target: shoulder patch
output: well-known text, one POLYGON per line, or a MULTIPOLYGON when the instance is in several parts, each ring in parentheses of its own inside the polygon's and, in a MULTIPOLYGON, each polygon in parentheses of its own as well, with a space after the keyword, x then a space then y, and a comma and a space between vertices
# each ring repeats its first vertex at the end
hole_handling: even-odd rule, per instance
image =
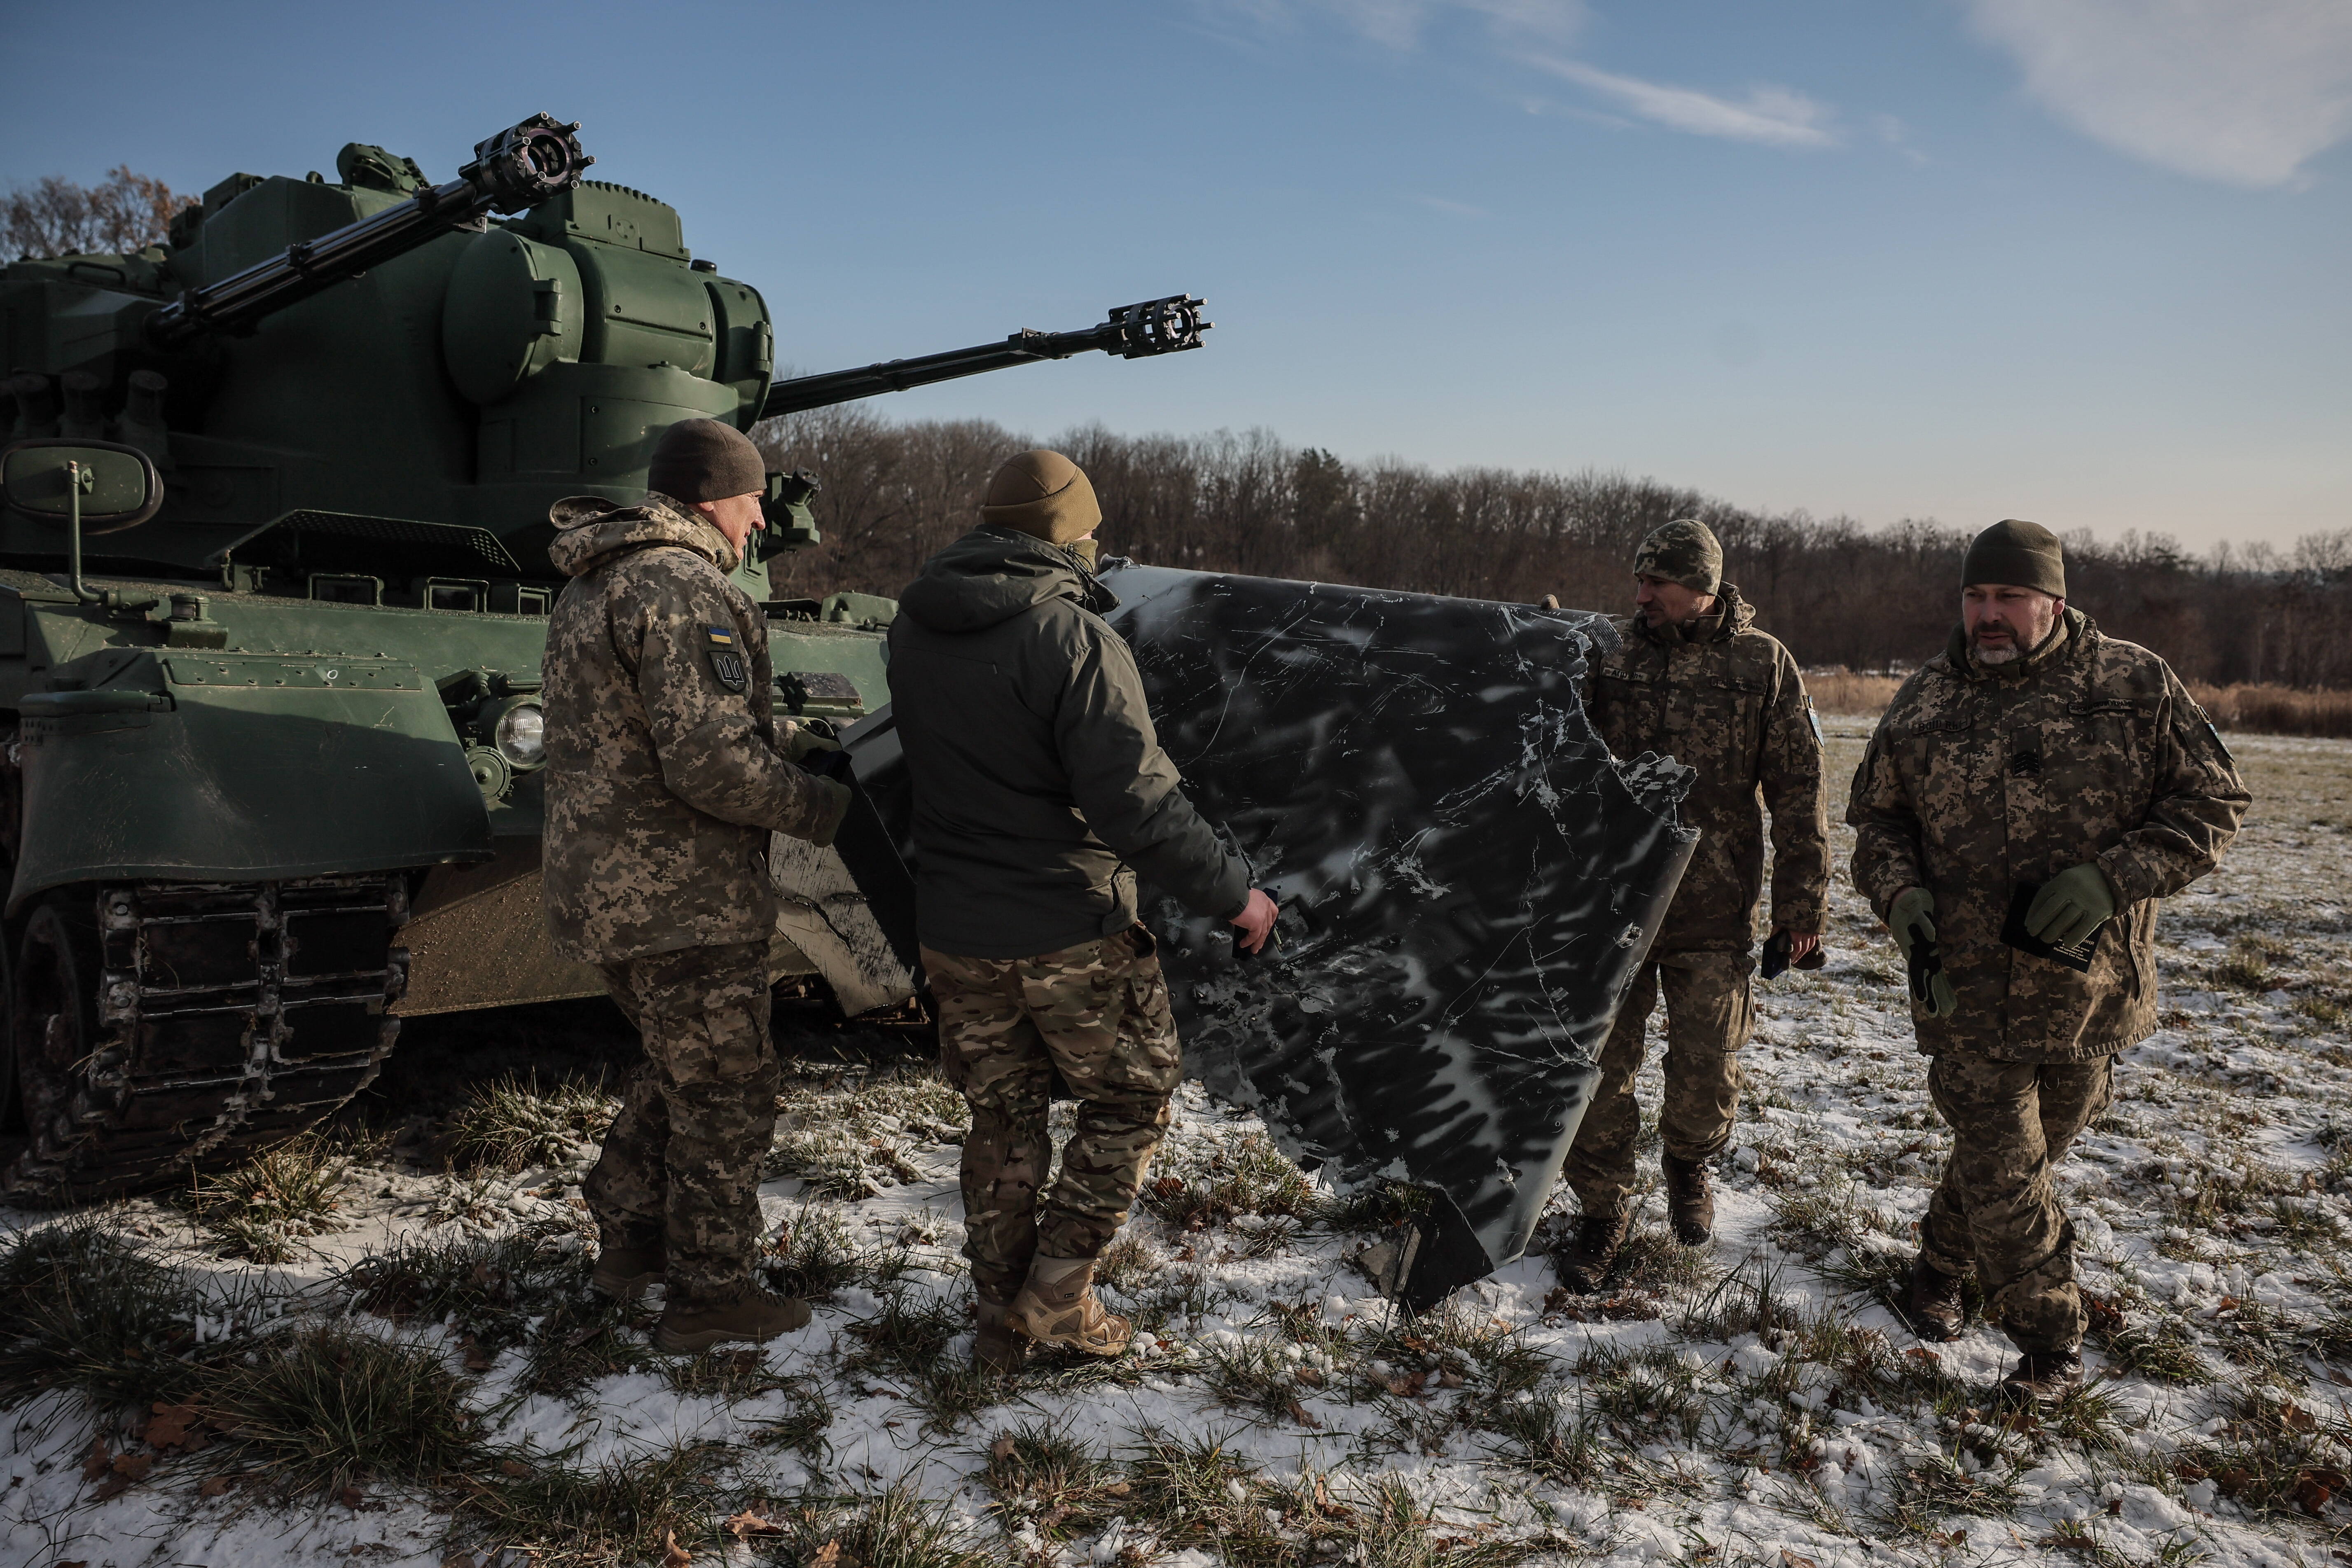
POLYGON ((731 627, 707 625, 704 628, 709 659, 715 678, 722 687, 730 692, 742 693, 748 686, 749 671, 738 649, 736 634, 731 627))

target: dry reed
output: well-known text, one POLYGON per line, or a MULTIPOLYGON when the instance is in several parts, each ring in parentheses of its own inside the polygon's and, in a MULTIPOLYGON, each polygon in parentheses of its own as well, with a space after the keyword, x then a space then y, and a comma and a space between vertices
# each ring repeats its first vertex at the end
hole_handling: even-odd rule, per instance
MULTIPOLYGON (((2274 684, 2235 684, 2224 687, 2189 681, 2190 693, 2221 729, 2245 732, 2352 739, 2352 690, 2335 689, 2301 689, 2274 684)), ((1806 687, 1820 712, 1867 718, 1881 713, 1902 684, 1902 677, 1834 668, 1805 672, 1806 687)))

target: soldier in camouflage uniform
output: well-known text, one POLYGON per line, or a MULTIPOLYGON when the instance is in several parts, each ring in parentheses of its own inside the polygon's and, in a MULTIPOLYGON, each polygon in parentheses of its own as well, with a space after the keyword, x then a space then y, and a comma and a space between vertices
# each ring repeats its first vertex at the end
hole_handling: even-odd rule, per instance
POLYGON ((1117 1356, 1129 1343, 1129 1323, 1102 1309, 1090 1289, 1094 1263, 1119 1228, 1165 1128, 1182 1059, 1152 936, 1137 921, 1138 873, 1200 914, 1231 921, 1255 952, 1276 918, 1271 900, 1250 888, 1246 865, 1194 812, 1154 733, 1132 652, 1099 616, 1117 603, 1092 577, 1093 531, 1102 516, 1086 475, 1061 454, 1035 450, 1012 458, 990 482, 980 527, 933 558, 903 594, 889 636, 894 710, 914 794, 913 830, 922 959, 937 1003, 944 1070, 972 1109, 961 1173, 969 1258, 979 1307, 978 1363, 1003 1372, 1018 1366, 1029 1341, 1117 1356), (1078 1102, 1076 1123, 1052 1185, 1048 1113, 1056 1076, 1078 1102))
POLYGON ((698 419, 673 427, 656 447, 648 478, 654 492, 634 508, 583 496, 556 503, 551 560, 570 580, 551 615, 544 665, 546 741, 545 910, 557 953, 601 966, 611 994, 641 1032, 646 1051, 583 1190, 602 1232, 596 1287, 625 1299, 666 1278, 667 1301, 655 1342, 667 1352, 698 1351, 730 1339, 764 1339, 805 1324, 807 1306, 758 1290, 749 1274, 761 1221, 755 1187, 772 1131, 780 1070, 769 1043, 769 947, 777 909, 765 862, 771 831, 828 844, 848 805, 845 786, 805 773, 780 747, 772 719, 764 616, 728 578, 761 522, 763 465, 756 447, 730 426, 698 419))
POLYGON ((2114 1058, 2153 1031, 2158 994, 2154 941, 2159 901, 2212 869, 2233 837, 2250 799, 2214 728, 2160 657, 2105 636, 2066 603, 2062 549, 2047 529, 2012 520, 1980 533, 1965 558, 1962 618, 1946 650, 1906 681, 1883 717, 1853 782, 1846 819, 1858 832, 1852 873, 1906 954, 1932 952, 1941 966, 1912 1009, 1932 1099, 1955 1143, 1922 1228, 1922 1248, 1903 1303, 1922 1337, 1948 1341, 1961 1330, 1960 1276, 1973 1266, 1989 1310, 2022 1352, 2002 1390, 2012 1398, 2053 1400, 2079 1383, 2084 1313, 2074 1279, 2073 1230, 2054 1191, 2054 1170, 2074 1139, 2112 1100, 2114 1058), (2003 939, 2015 900, 2025 939, 2089 946, 2087 972, 2003 939))
POLYGON ((1775 638, 1753 627, 1754 610, 1721 575, 1721 546, 1705 524, 1689 519, 1665 524, 1645 539, 1635 559, 1637 616, 1619 620, 1620 650, 1594 662, 1585 700, 1597 731, 1617 757, 1664 752, 1696 772, 1680 816, 1701 832, 1693 858, 1601 1053, 1602 1076, 1562 1171, 1583 1207, 1578 1235, 1557 1261, 1564 1281, 1580 1291, 1597 1289, 1625 1237, 1640 1112, 1633 1093, 1649 1016, 1662 989, 1667 1014, 1661 1126, 1671 1220, 1683 1245, 1701 1245, 1712 1235, 1713 1202, 1706 1164, 1728 1145, 1739 1092, 1738 1052, 1751 1034, 1753 942, 1766 857, 1762 806, 1771 815, 1772 920, 1797 960, 1811 962, 1824 921, 1829 869, 1819 731, 1795 660, 1775 638))

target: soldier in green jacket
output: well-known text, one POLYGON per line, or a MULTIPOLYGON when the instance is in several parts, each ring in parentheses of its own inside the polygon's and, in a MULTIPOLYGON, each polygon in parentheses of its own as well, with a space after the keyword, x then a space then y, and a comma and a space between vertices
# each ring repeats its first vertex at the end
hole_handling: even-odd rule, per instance
POLYGON ((2218 733, 2164 660, 2145 648, 2107 637, 2067 602, 2063 550, 2048 529, 2011 520, 1979 534, 1964 559, 1961 620, 1947 648, 1905 683, 1883 717, 1853 780, 1845 819, 1857 830, 1853 875, 1920 975, 1912 1012, 1934 1105, 1953 1131, 1954 1148, 1931 1202, 1904 1307, 1924 1339, 1951 1340, 1962 1328, 1961 1275, 1974 1267, 1990 1315, 2021 1352, 2003 1394, 2037 1403, 2061 1398, 2082 1380, 2079 1349, 2086 1319, 2074 1277, 2072 1226, 2054 1192, 2054 1171, 2074 1139, 2112 1100, 2115 1057, 2153 1032, 2158 992, 2154 941, 2159 901, 2212 870, 2234 835, 2250 798, 2218 733), (2087 968, 2004 938, 2005 934, 2087 953, 2087 968))
POLYGON ((1167 1124, 1181 1055, 1152 935, 1137 921, 1138 874, 1201 915, 1230 921, 1247 951, 1262 946, 1276 914, 1270 898, 1250 887, 1246 864, 1196 814, 1154 731, 1131 651, 1100 615, 1117 603, 1091 574, 1099 508, 1085 474, 1059 453, 1032 450, 1009 460, 991 480, 979 527, 931 559, 904 593, 889 637, 893 708, 911 783, 920 953, 937 1004, 944 1069, 972 1109, 961 1173, 969 1258, 979 1304, 978 1364, 1000 1372, 1018 1367, 1031 1342, 1118 1356, 1129 1345, 1129 1324, 1101 1307, 1090 1288, 1094 1262, 1121 1225, 1167 1124), (1080 1103, 1057 1179, 1045 1186, 1054 1154, 1046 1123, 1056 1074, 1080 1103))
POLYGON ((557 953, 600 966, 611 994, 640 1029, 646 1052, 583 1189, 603 1238, 593 1284, 625 1300, 666 1279, 667 1299, 654 1341, 665 1352, 697 1352, 728 1340, 769 1338, 808 1322, 806 1304, 760 1291, 749 1274, 761 1220, 755 1190, 772 1131, 781 1071, 769 1042, 769 950, 778 910, 765 860, 772 831, 827 845, 849 803, 845 786, 808 773, 789 760, 772 728, 765 616, 728 578, 759 527, 765 467, 756 447, 731 426, 695 419, 671 427, 653 454, 646 500, 632 508, 585 496, 556 502, 551 559, 570 580, 551 614, 543 670, 546 735, 545 910, 557 953))
POLYGON ((1602 1076, 1562 1170, 1583 1208, 1577 1237, 1556 1260, 1563 1281, 1575 1290, 1595 1289, 1623 1243, 1640 1115, 1633 1093, 1649 1016, 1663 989, 1666 1016, 1661 1128, 1670 1218, 1683 1245, 1701 1245, 1712 1236, 1713 1199, 1706 1165, 1727 1147, 1738 1105, 1740 1050, 1752 1032, 1754 937, 1765 862, 1764 808, 1771 814, 1772 921, 1798 962, 1812 957, 1823 925, 1830 870, 1819 733, 1796 662, 1775 638, 1753 627, 1754 610, 1721 575, 1721 545, 1702 521, 1681 519, 1646 537, 1634 560, 1637 616, 1617 621, 1619 650, 1594 661, 1585 700, 1597 731, 1617 757, 1665 753, 1695 772, 1679 815, 1701 834, 1691 861, 1601 1053, 1602 1076))

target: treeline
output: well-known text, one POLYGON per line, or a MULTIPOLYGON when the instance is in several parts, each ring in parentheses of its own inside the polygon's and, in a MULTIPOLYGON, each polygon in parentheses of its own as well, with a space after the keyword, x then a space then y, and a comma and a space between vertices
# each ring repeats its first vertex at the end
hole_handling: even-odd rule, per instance
MULTIPOLYGON (((1355 465, 1260 430, 1199 437, 1127 437, 1089 426, 1052 441, 1087 469, 1102 500, 1104 551, 1158 564, 1527 602, 1554 593, 1566 606, 1624 610, 1631 596, 1627 567, 1637 542, 1655 525, 1683 515, 1705 519, 1725 543, 1727 574, 1802 664, 1870 670, 1910 667, 1939 650, 1955 618, 1961 558, 1973 529, 1915 521, 1870 530, 1850 520, 1756 512, 1698 492, 1619 475, 1463 468, 1442 472, 1392 459, 1355 465)), ((2291 549, 2226 544, 2200 558, 2162 534, 2067 535, 2070 597, 2111 633, 2153 647, 2198 682, 2352 688, 2352 528, 2305 536, 2291 549)), ((976 502, 995 466, 1032 440, 984 421, 896 423, 850 405, 773 420, 754 432, 775 462, 816 472, 821 546, 775 563, 780 591, 807 596, 844 589, 896 595, 929 556, 976 522, 976 502)))

